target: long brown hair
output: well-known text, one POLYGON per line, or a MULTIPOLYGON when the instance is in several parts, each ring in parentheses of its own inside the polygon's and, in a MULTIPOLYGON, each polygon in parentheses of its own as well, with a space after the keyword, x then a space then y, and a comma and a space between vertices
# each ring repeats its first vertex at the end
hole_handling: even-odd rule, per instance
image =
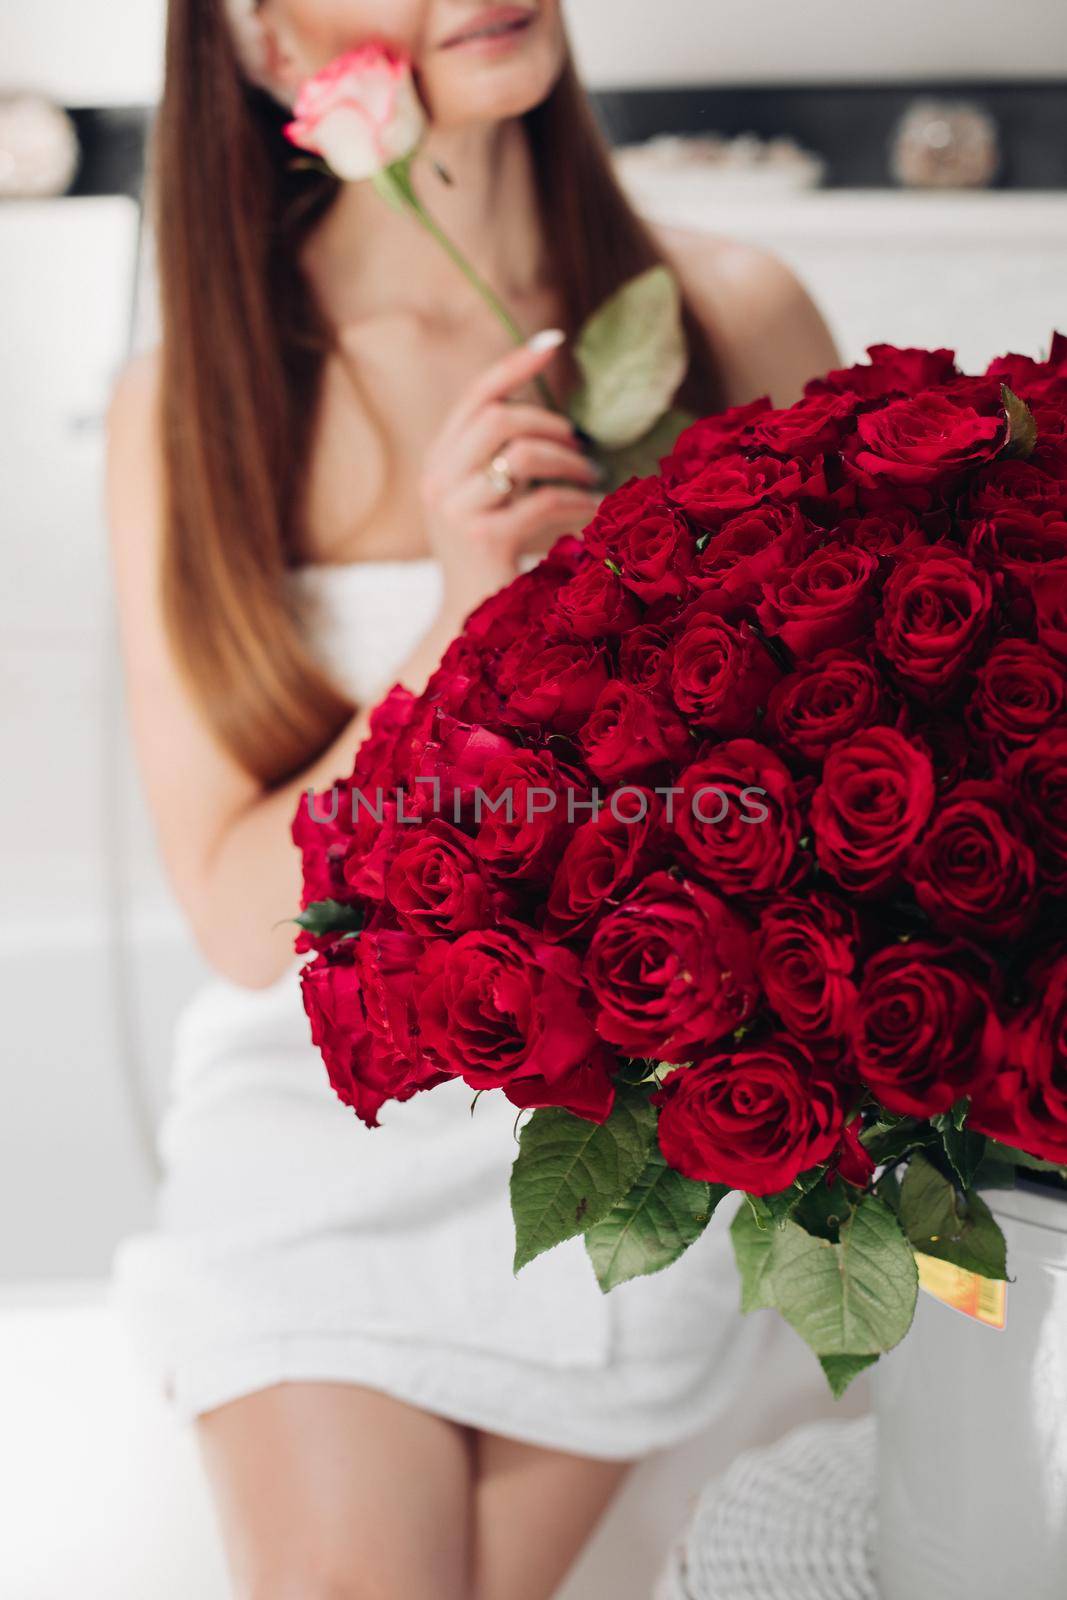
MULTIPOLYGON (((155 133, 154 176, 163 329, 162 418, 167 503, 161 579, 164 622, 180 669, 223 745, 267 787, 302 771, 335 737, 355 710, 308 650, 286 591, 285 575, 299 557, 298 540, 322 371, 334 339, 299 268, 301 245, 339 192, 335 179, 297 164, 281 130, 287 116, 272 98, 243 81, 221 0, 169 0, 166 85, 155 133)), ((542 223, 570 332, 623 282, 661 259, 661 252, 623 195, 574 67, 569 63, 548 99, 527 115, 542 223)), ((682 399, 695 410, 710 411, 718 400, 714 362, 699 324, 687 307, 692 363, 682 399)))

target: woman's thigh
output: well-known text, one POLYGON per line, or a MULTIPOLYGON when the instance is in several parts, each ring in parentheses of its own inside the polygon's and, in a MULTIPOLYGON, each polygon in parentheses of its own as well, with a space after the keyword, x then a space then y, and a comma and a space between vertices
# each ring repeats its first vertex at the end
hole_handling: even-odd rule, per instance
POLYGON ((475 1445, 475 1469, 472 1600, 551 1600, 626 1475, 630 1464, 590 1459, 528 1445, 489 1434, 478 1434, 475 1445))
POLYGON ((200 1418, 198 1429, 239 1600, 468 1600, 472 1536, 472 1439, 466 1430, 373 1391, 345 1384, 295 1383, 280 1385, 220 1407, 200 1418))

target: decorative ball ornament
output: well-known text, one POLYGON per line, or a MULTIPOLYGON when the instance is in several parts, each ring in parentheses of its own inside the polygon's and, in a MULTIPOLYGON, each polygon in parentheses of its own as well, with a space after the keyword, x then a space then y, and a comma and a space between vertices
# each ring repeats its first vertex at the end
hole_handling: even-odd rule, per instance
POLYGON ((64 195, 70 188, 79 166, 80 146, 73 121, 63 109, 41 95, 27 92, 0 94, 0 199, 48 198, 64 195))
POLYGON ((908 109, 895 131, 891 151, 891 170, 895 181, 904 187, 932 189, 974 189, 991 187, 998 175, 1002 161, 997 122, 981 107, 972 103, 918 100, 908 109))

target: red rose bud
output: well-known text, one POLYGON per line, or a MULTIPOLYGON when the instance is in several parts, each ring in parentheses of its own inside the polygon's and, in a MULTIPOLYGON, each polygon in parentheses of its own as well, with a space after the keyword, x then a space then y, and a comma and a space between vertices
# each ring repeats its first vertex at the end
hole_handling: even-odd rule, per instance
POLYGON ((927 550, 904 558, 885 587, 882 616, 875 631, 878 644, 907 689, 935 702, 949 697, 986 642, 993 609, 993 586, 989 576, 948 546, 932 546, 927 550))
POLYGON ((671 690, 675 704, 690 724, 727 738, 750 732, 780 673, 765 647, 747 625, 734 626, 715 613, 713 601, 698 602, 686 613, 671 658, 671 690))
POLYGON ((598 1122, 609 1116, 614 1096, 608 1053, 596 1038, 578 956, 564 947, 548 943, 518 926, 511 930, 469 932, 453 943, 438 941, 428 947, 418 975, 417 1007, 422 1042, 427 1055, 448 1075, 459 1075, 474 1090, 501 1089, 513 1104, 522 1108, 559 1107, 598 1122))
POLYGON ((856 1003, 857 923, 851 911, 823 895, 773 901, 762 914, 757 941, 757 969, 767 1000, 784 1026, 808 1044, 817 1053, 838 1050, 851 1025, 856 1003))
POLYGON ((867 634, 874 613, 878 557, 857 547, 830 543, 819 547, 793 570, 783 570, 764 585, 758 618, 766 631, 778 637, 795 657, 809 660, 821 651, 850 644, 867 634))
POLYGON ((597 918, 611 911, 647 867, 657 829, 659 798, 646 791, 633 789, 618 791, 606 800, 596 819, 584 822, 575 830, 561 858, 551 886, 543 926, 545 937, 567 940, 585 932, 597 918))
POLYGON ((939 803, 928 830, 910 858, 906 874, 920 904, 938 930, 992 940, 1018 935, 1029 922, 1035 909, 1036 861, 1025 837, 1011 790, 1004 784, 973 781, 961 784, 939 803))
POLYGON ((806 1048, 784 1036, 776 1036, 730 1054, 715 1055, 669 1074, 656 1100, 660 1107, 659 1144, 668 1165, 690 1178, 722 1184, 760 1197, 786 1189, 803 1172, 830 1158, 838 1144, 844 1123, 836 1087, 821 1079, 816 1063, 806 1048))
POLYGON ((767 727, 775 743, 780 743, 789 753, 813 765, 821 764, 833 747, 873 724, 892 721, 883 681, 873 664, 848 651, 830 651, 819 656, 807 667, 785 678, 772 692, 767 706, 767 727))
POLYGON ((677 849, 682 859, 725 894, 742 896, 761 894, 789 886, 802 866, 797 856, 802 820, 795 785, 786 767, 770 750, 755 741, 739 739, 718 747, 680 774, 667 822, 674 826, 677 849))
POLYGON ((926 1118, 949 1110, 961 1097, 975 1093, 996 1067, 1002 1048, 1002 1035, 988 993, 975 974, 974 954, 954 952, 953 947, 920 942, 887 948, 868 962, 861 985, 853 1042, 856 1064, 861 1079, 891 1112, 926 1118))
POLYGON ((1005 765, 1003 777, 1012 789, 1048 885, 1057 893, 1067 892, 1067 723, 1045 730, 1029 747, 1014 754, 1005 765))
POLYGON ((898 878, 909 850, 927 823, 934 805, 934 776, 929 756, 893 729, 877 727, 856 735, 832 750, 825 764, 822 783, 812 800, 816 856, 821 866, 845 889, 865 896, 884 889, 898 878))
POLYGON ((743 1024, 755 1010, 759 994, 751 935, 744 921, 708 890, 661 872, 653 875, 598 925, 590 946, 586 966, 587 980, 599 1006, 597 1025, 600 1035, 628 1055, 677 1062, 743 1024))
POLYGON ((1018 749, 1031 744, 1046 727, 1067 714, 1067 669, 1040 646, 1019 640, 1006 640, 995 647, 976 677, 976 688, 967 709, 967 723, 974 738, 988 749, 994 762, 1001 762, 1018 749))
POLYGON ((586 548, 598 559, 612 561, 625 588, 647 603, 684 593, 695 554, 695 540, 685 520, 667 499, 662 485, 656 478, 634 479, 605 498, 585 534, 586 548))
POLYGON ((378 1111, 387 1100, 405 1101, 419 1091, 434 1087, 449 1075, 427 1061, 417 1044, 414 1022, 415 969, 423 944, 406 933, 365 932, 347 945, 345 962, 320 956, 300 970, 302 994, 314 1042, 322 1054, 334 1092, 345 1103, 370 1127, 377 1126, 378 1111))

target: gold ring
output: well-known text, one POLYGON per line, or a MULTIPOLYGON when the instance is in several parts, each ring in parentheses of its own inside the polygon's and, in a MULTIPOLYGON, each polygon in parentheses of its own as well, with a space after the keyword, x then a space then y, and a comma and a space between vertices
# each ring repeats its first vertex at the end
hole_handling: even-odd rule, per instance
POLYGON ((516 486, 515 479, 505 455, 500 453, 492 461, 486 470, 486 477, 495 495, 501 500, 507 499, 514 491, 516 486))

